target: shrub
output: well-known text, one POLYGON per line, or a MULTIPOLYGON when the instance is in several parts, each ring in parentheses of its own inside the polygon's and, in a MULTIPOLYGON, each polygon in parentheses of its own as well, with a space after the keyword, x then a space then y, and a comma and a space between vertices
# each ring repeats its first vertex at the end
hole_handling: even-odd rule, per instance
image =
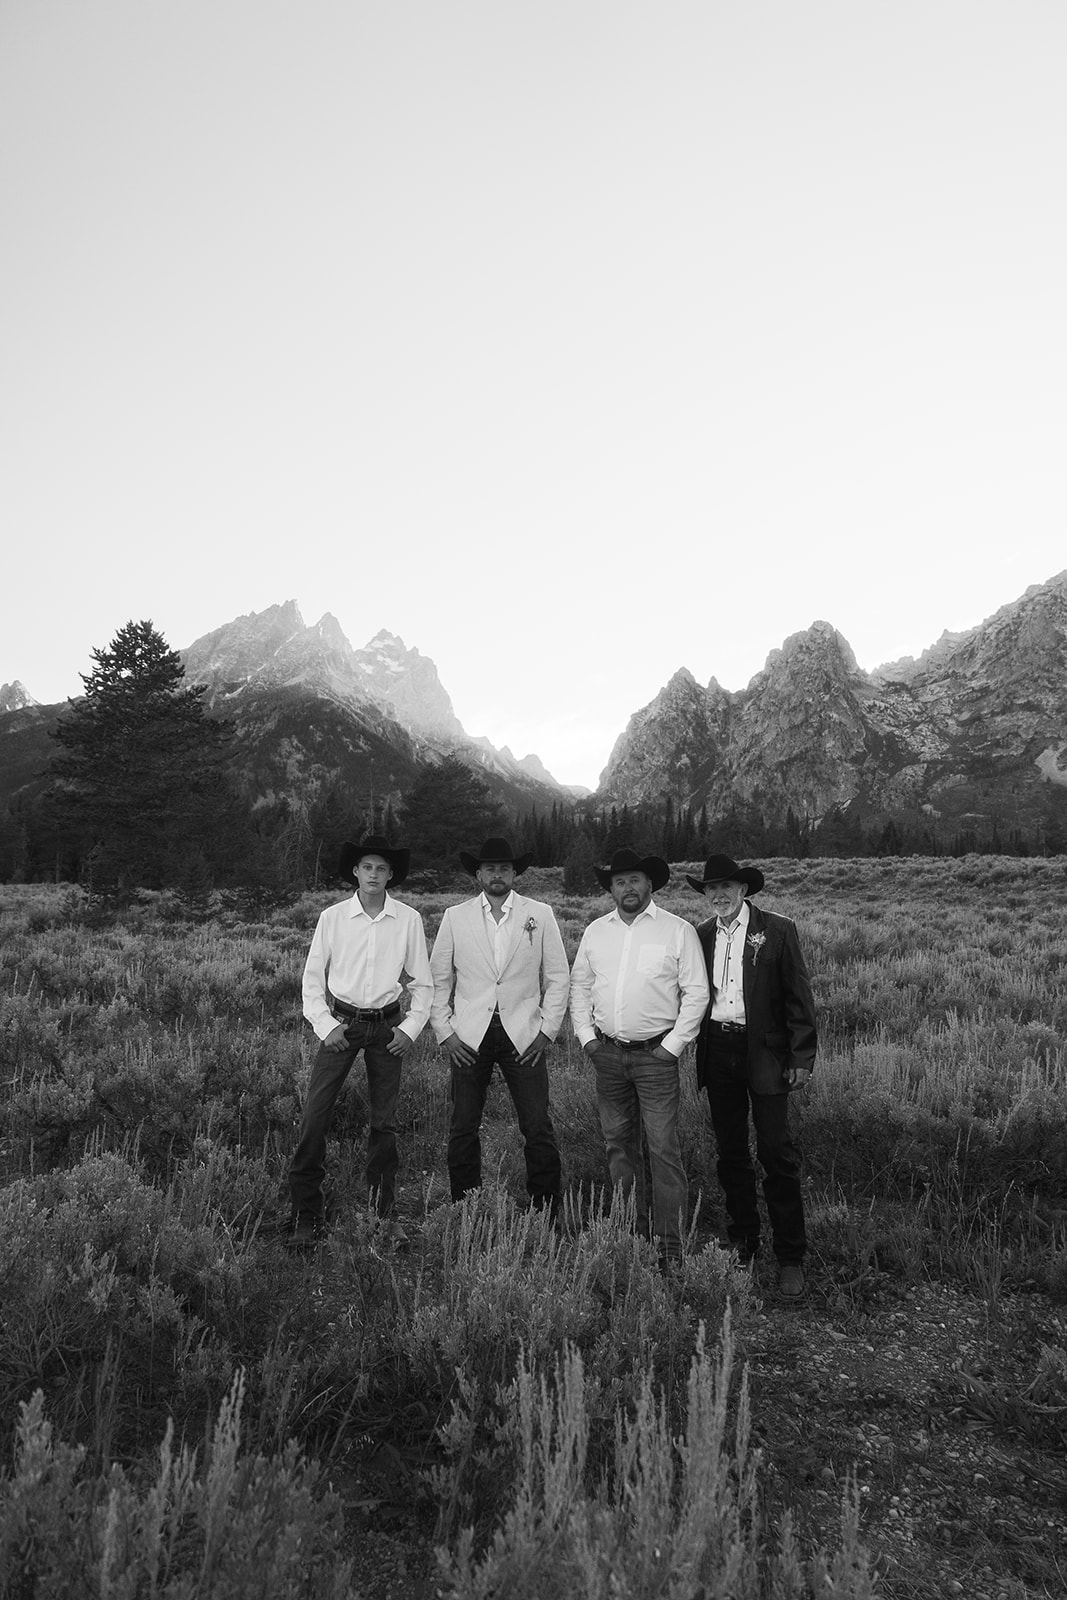
POLYGON ((32 1593, 39 1600, 69 1600, 69 1596, 95 1594, 106 1600, 152 1594, 180 1600, 325 1600, 347 1596, 349 1572, 336 1555, 341 1535, 340 1507, 332 1495, 320 1495, 317 1470, 303 1461, 293 1445, 273 1460, 241 1453, 240 1425, 243 1384, 239 1376, 222 1404, 202 1469, 195 1449, 175 1451, 169 1424, 161 1446, 156 1481, 139 1490, 118 1465, 95 1478, 84 1472, 84 1450, 54 1441, 40 1391, 20 1407, 14 1471, 0 1475, 0 1598, 15 1600, 32 1593))
POLYGON ((668 1407, 646 1369, 633 1405, 615 1410, 613 1453, 606 1473, 590 1463, 590 1415, 598 1408, 598 1376, 568 1343, 547 1376, 522 1356, 515 1379, 501 1398, 501 1435, 507 1438, 516 1465, 509 1506, 483 1555, 475 1554, 474 1529, 468 1528, 453 1551, 438 1550, 440 1575, 452 1600, 486 1600, 505 1593, 512 1600, 544 1600, 551 1595, 579 1600, 640 1600, 666 1593, 678 1600, 701 1600, 708 1594, 730 1595, 733 1600, 759 1600, 768 1594, 788 1600, 810 1595, 838 1600, 866 1600, 875 1593, 866 1557, 858 1542, 858 1515, 854 1495, 846 1495, 841 1548, 831 1556, 820 1550, 805 1567, 797 1558, 788 1521, 783 1524, 776 1549, 766 1552, 757 1507, 758 1458, 749 1449, 747 1389, 743 1381, 730 1429, 734 1345, 727 1319, 716 1360, 708 1354, 701 1328, 690 1366, 682 1428, 676 1433, 668 1407))

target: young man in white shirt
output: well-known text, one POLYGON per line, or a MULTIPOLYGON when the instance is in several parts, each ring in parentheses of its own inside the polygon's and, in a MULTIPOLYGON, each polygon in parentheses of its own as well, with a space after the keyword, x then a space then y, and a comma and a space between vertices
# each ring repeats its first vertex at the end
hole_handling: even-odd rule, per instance
POLYGON ((663 1261, 680 1258, 687 1213, 687 1178, 682 1164, 678 1131, 679 1084, 678 1057, 695 1037, 710 998, 706 970, 696 933, 688 922, 658 907, 651 896, 669 880, 670 866, 658 856, 640 857, 631 849, 622 849, 596 874, 615 902, 615 910, 588 925, 572 968, 570 1009, 576 1036, 595 1067, 599 1113, 612 1183, 627 1192, 634 1188, 639 1226, 651 1229, 663 1261), (642 1127, 648 1146, 653 1191, 650 1220, 641 1153, 642 1127))
POLYGON ((460 860, 482 892, 445 912, 429 959, 435 988, 431 1017, 434 1032, 451 1065, 451 1115, 448 1150, 451 1197, 454 1201, 481 1185, 481 1119, 494 1067, 499 1067, 513 1102, 524 1143, 527 1187, 532 1206, 558 1211, 562 1169, 549 1107, 549 1085, 546 1052, 559 1031, 568 1005, 569 965, 554 913, 548 904, 522 896, 513 886, 532 861, 529 853, 516 857, 506 839, 490 838, 476 855, 460 851, 460 860))
POLYGON ((340 852, 339 876, 357 886, 352 898, 328 907, 319 918, 303 973, 303 1013, 320 1041, 307 1092, 299 1137, 289 1174, 294 1246, 312 1247, 322 1229, 326 1138, 336 1101, 360 1050, 364 1053, 369 1111, 366 1176, 369 1200, 382 1217, 393 1221, 398 1160, 394 1122, 403 1059, 429 1018, 432 990, 424 927, 419 913, 386 892, 401 885, 409 869, 410 851, 390 846, 383 837, 371 835, 358 845, 346 841, 340 852), (410 1000, 408 1015, 401 1021, 400 997, 406 986, 410 1000))

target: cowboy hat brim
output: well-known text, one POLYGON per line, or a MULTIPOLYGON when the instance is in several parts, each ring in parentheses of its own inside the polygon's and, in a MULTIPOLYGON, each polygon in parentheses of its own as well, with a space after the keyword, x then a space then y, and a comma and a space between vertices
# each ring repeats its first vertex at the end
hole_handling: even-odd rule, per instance
POLYGON ((360 860, 367 855, 377 855, 388 861, 391 869, 391 876, 387 888, 392 889, 399 887, 408 874, 410 865, 410 850, 390 846, 372 835, 359 845, 347 840, 343 843, 339 854, 338 871, 340 877, 351 884, 354 869, 360 860))
POLYGON ((533 858, 533 852, 528 852, 518 856, 504 855, 476 856, 464 851, 459 851, 459 858, 466 871, 472 876, 476 876, 479 869, 482 865, 489 861, 495 862, 500 861, 509 862, 512 866, 516 876, 522 875, 531 865, 533 858))
POLYGON ((631 864, 620 865, 594 869, 597 877, 603 889, 610 890, 612 879, 616 876, 630 872, 639 871, 649 878, 653 892, 663 888, 668 882, 670 877, 670 865, 662 858, 651 856, 636 860, 631 864))
POLYGON ((707 878, 699 878, 686 873, 687 882, 698 893, 702 894, 706 885, 712 883, 734 881, 742 883, 746 890, 746 897, 758 893, 765 885, 764 875, 758 868, 748 867, 741 867, 727 875, 707 878))

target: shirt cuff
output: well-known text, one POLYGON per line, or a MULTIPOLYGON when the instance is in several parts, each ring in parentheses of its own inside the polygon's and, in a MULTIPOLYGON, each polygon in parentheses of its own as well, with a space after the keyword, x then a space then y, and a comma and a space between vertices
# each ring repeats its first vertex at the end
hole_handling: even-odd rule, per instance
POLYGON ((328 1012, 324 1016, 307 1019, 310 1023, 316 1036, 320 1042, 324 1042, 338 1025, 338 1019, 328 1012))

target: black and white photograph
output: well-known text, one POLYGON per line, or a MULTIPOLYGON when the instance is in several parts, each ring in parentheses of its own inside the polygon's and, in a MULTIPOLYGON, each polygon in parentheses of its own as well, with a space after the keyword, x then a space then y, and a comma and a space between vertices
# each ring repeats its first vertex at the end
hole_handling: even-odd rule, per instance
POLYGON ((1039 0, 0 0, 0 1600, 831 1600, 1063 1600, 1067 1566, 1067 8, 1039 0))

